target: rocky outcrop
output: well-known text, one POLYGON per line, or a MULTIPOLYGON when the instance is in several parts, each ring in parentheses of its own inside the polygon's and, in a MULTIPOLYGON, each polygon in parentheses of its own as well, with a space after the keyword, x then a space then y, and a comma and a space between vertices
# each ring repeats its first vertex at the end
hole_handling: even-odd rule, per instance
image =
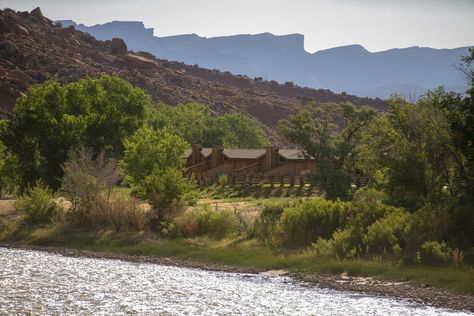
POLYGON ((6 22, 4 18, 0 18, 0 33, 7 33, 11 31, 11 29, 10 25, 6 22))
POLYGON ((41 7, 38 7, 36 8, 30 12, 30 16, 33 18, 37 21, 41 23, 46 23, 50 22, 50 20, 44 17, 40 8, 41 7))
POLYGON ((125 54, 127 51, 127 46, 124 41, 123 39, 117 38, 112 38, 110 45, 112 54, 119 55, 125 54))
POLYGON ((124 59, 129 67, 140 69, 148 69, 153 68, 158 65, 152 60, 148 58, 141 56, 133 54, 125 54, 124 59))
POLYGON ((32 78, 27 74, 21 70, 17 69, 10 71, 10 74, 12 81, 16 83, 20 89, 25 90, 29 86, 32 81, 32 78))
POLYGON ((41 7, 36 7, 38 8, 33 9, 30 13, 31 16, 41 20, 45 18, 44 17, 40 8, 41 7))

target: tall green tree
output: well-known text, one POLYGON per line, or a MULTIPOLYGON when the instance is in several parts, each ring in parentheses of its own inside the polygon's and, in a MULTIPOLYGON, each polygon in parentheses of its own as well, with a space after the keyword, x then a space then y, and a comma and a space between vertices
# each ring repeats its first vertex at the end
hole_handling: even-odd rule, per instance
POLYGON ((392 203, 413 210, 420 208, 429 200, 433 201, 453 192, 458 176, 454 164, 453 156, 456 150, 452 145, 452 138, 448 122, 443 112, 433 105, 429 99, 422 99, 416 104, 410 104, 399 98, 393 98, 390 102, 390 109, 386 114, 376 119, 368 128, 358 149, 358 165, 369 178, 373 182, 379 181, 379 189, 385 190, 391 198, 392 203))
POLYGON ((279 127, 280 131, 289 141, 300 145, 308 156, 314 159, 317 168, 309 177, 310 181, 320 186, 325 190, 327 198, 332 199, 340 198, 345 199, 349 198, 350 191, 351 175, 354 172, 352 162, 356 153, 355 148, 361 133, 375 116, 375 111, 367 107, 358 108, 348 102, 339 104, 311 104, 287 119, 280 122, 279 127))
POLYGON ((98 152, 104 149, 110 158, 121 158, 123 151, 122 139, 132 134, 143 124, 146 108, 151 106, 149 98, 141 89, 135 88, 130 84, 116 76, 103 75, 99 78, 86 78, 70 84, 61 84, 56 81, 50 81, 43 84, 30 87, 25 95, 18 99, 13 111, 15 116, 7 122, 3 135, 3 141, 9 151, 18 158, 20 183, 21 188, 26 188, 29 184, 41 179, 46 184, 54 189, 58 188, 62 172, 60 165, 66 160, 69 151, 74 148, 85 147, 91 148, 98 152))
POLYGON ((411 104, 399 98, 392 98, 389 111, 371 123, 358 148, 357 165, 370 178, 369 185, 387 193, 389 203, 403 207, 415 213, 418 222, 431 225, 430 231, 440 240, 448 240, 458 247, 465 247, 474 244, 474 201, 472 193, 472 170, 469 129, 472 127, 464 124, 470 120, 468 103, 471 97, 466 97, 439 89, 427 93, 415 104, 411 104))
POLYGON ((15 193, 16 190, 19 183, 18 175, 18 159, 10 153, 2 142, 0 142, 0 199, 4 193, 15 193))
POLYGON ((153 109, 149 119, 149 125, 156 129, 166 129, 170 132, 181 137, 191 144, 201 144, 206 147, 210 147, 220 145, 227 147, 246 148, 258 148, 269 144, 264 132, 258 125, 254 119, 240 113, 228 113, 221 115, 213 115, 209 107, 205 105, 194 103, 176 105, 175 106, 159 105, 157 108, 153 109))
POLYGON ((191 144, 199 144, 208 145, 207 134, 213 120, 213 118, 209 107, 198 103, 189 103, 187 104, 181 104, 174 106, 170 106, 163 104, 161 104, 154 108, 152 110, 148 120, 150 126, 155 129, 166 129, 170 132, 181 137, 191 144))
POLYGON ((229 113, 215 117, 206 135, 207 137, 207 145, 212 146, 211 140, 217 136, 215 143, 216 145, 220 145, 231 148, 260 148, 269 145, 269 142, 265 135, 264 131, 259 127, 254 119, 240 113, 229 113))
POLYGON ((148 127, 143 127, 135 132, 133 135, 125 140, 125 153, 123 158, 119 164, 125 182, 129 184, 138 196, 154 200, 158 197, 166 202, 170 202, 174 200, 179 200, 189 187, 189 185, 183 174, 184 160, 182 156, 189 145, 181 137, 169 133, 165 130, 160 130, 156 131, 148 127))

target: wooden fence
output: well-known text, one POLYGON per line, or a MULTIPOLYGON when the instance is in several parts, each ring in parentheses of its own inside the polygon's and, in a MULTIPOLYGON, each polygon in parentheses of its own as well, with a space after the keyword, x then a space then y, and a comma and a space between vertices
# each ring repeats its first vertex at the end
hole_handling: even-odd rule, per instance
POLYGON ((196 182, 201 186, 210 186, 216 184, 232 186, 257 186, 261 185, 273 187, 278 186, 299 186, 303 187, 305 184, 304 180, 304 176, 268 176, 254 175, 250 174, 248 175, 231 175, 219 178, 219 176, 211 177, 201 177, 195 178, 196 182))
MULTIPOLYGON (((206 186, 211 186, 217 184, 228 186, 258 186, 281 187, 285 186, 296 187, 303 187, 308 184, 305 181, 305 176, 298 175, 290 176, 266 176, 255 174, 247 174, 245 175, 235 175, 207 177, 196 177, 195 179, 198 185, 203 187, 206 186)), ((354 177, 354 183, 359 187, 366 186, 368 180, 364 177, 354 177)))

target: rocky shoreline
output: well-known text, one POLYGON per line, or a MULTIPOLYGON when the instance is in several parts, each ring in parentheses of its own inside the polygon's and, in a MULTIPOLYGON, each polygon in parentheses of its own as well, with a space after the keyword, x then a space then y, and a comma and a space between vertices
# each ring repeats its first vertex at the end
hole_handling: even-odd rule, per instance
POLYGON ((467 295, 457 294, 444 289, 436 288, 427 285, 419 286, 415 285, 410 282, 394 282, 379 280, 369 277, 351 277, 346 274, 336 275, 331 275, 303 272, 292 272, 284 270, 273 270, 269 271, 255 268, 246 268, 215 264, 205 264, 194 261, 152 256, 145 256, 85 251, 59 247, 53 247, 33 246, 14 243, 10 243, 0 242, 0 247, 18 249, 40 251, 71 257, 81 257, 101 259, 120 260, 132 262, 148 263, 213 271, 236 273, 274 275, 282 275, 290 277, 298 281, 307 283, 315 286, 343 291, 359 292, 397 298, 438 307, 462 311, 466 311, 474 313, 474 295, 467 295))

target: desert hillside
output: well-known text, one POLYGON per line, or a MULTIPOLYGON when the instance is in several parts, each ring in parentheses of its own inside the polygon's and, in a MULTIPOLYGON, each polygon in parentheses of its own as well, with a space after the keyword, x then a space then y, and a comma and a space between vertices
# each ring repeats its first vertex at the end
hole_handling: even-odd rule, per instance
POLYGON ((296 105, 312 101, 321 102, 334 102, 349 101, 357 105, 367 105, 380 109, 386 108, 386 103, 379 99, 360 98, 350 95, 333 93, 329 90, 302 88, 289 83, 285 84, 233 75, 228 72, 221 72, 158 59, 147 53, 128 51, 123 40, 100 41, 88 34, 77 30, 72 26, 65 29, 43 16, 42 11, 38 8, 30 12, 18 12, 8 9, 0 11, 0 115, 5 118, 11 115, 16 98, 27 89, 29 85, 43 82, 49 79, 56 79, 62 82, 70 82, 86 76, 96 76, 102 73, 114 73, 143 89, 157 102, 163 102, 171 105, 189 102, 198 102, 210 105, 214 112, 221 113, 236 111, 246 113, 254 117, 262 124, 272 141, 278 143, 282 142, 275 130, 278 120, 287 116, 296 105))

